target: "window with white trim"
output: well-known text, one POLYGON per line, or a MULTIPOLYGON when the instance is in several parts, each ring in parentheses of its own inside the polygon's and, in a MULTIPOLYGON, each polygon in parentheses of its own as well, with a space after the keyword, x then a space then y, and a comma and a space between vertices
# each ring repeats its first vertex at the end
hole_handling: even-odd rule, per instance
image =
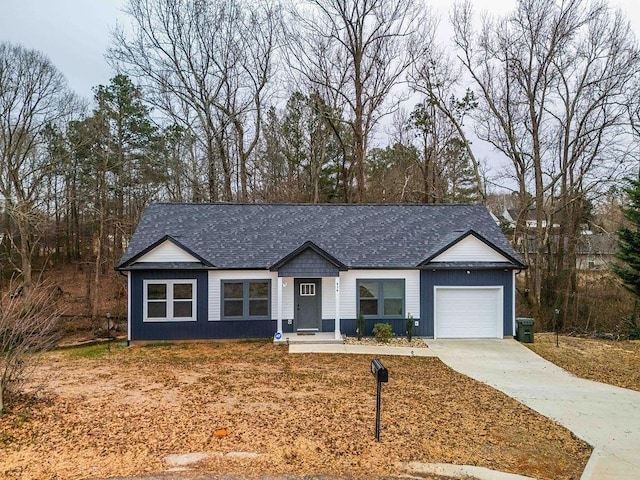
POLYGON ((404 279, 389 279, 379 280, 357 279, 358 314, 362 314, 364 318, 404 318, 405 290, 405 283, 404 279))
POLYGON ((162 321, 196 321, 196 280, 185 279, 183 280, 144 280, 143 285, 144 296, 143 311, 143 321, 147 322, 162 321))
POLYGON ((221 283, 221 301, 222 319, 266 319, 270 318, 270 302, 271 280, 223 280, 221 283))

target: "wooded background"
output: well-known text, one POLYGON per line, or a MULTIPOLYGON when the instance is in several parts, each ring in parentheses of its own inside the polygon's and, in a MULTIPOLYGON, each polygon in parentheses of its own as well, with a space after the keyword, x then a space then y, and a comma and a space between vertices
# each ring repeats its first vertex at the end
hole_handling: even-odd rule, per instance
POLYGON ((115 276, 114 269, 145 207, 151 202, 256 202, 485 203, 498 217, 507 207, 516 213, 515 223, 504 228, 530 267, 518 287, 524 310, 537 318, 539 327, 595 328, 593 306, 585 299, 601 298, 603 312, 621 308, 628 299, 605 272, 587 278, 576 269, 577 247, 585 230, 610 233, 622 225, 623 178, 638 177, 640 158, 640 58, 637 40, 626 18, 602 0, 519 0, 514 10, 499 18, 474 13, 470 2, 456 4, 450 14, 451 42, 440 42, 439 23, 425 4, 409 0, 310 0, 295 2, 224 0, 129 0, 126 8, 131 25, 114 31, 108 58, 118 75, 95 88, 91 103, 70 92, 62 73, 42 54, 11 43, 0 43, 0 195, 2 199, 1 288, 11 276, 19 274, 24 296, 34 289, 42 272, 64 266, 84 271, 88 316, 100 316, 98 294, 104 276, 115 276), (493 153, 481 155, 481 145, 491 145, 493 153))

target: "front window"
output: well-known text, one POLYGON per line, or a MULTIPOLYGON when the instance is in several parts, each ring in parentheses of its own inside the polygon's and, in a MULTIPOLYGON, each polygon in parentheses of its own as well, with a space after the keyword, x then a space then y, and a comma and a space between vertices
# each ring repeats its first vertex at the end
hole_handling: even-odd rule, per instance
POLYGON ((391 279, 387 280, 357 280, 358 300, 358 314, 362 314, 363 317, 390 318, 404 318, 405 288, 405 284, 403 279, 391 279))
POLYGON ((240 319, 244 318, 255 319, 265 319, 270 317, 270 280, 241 280, 237 281, 222 281, 222 318, 227 319, 240 319))
POLYGON ((144 321, 195 321, 196 284, 196 280, 146 280, 143 282, 144 294, 144 321))

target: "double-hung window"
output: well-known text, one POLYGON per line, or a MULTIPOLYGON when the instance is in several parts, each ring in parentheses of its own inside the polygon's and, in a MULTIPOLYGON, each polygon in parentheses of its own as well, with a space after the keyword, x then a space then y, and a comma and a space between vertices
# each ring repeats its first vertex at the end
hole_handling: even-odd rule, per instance
POLYGON ((196 321, 196 280, 145 280, 143 283, 144 294, 143 315, 144 321, 196 321))
POLYGON ((221 285, 222 295, 221 301, 222 315, 222 319, 270 319, 270 280, 223 280, 221 285))
POLYGON ((405 290, 405 283, 403 279, 373 280, 363 280, 357 280, 358 308, 358 315, 362 314, 366 318, 404 318, 405 290))

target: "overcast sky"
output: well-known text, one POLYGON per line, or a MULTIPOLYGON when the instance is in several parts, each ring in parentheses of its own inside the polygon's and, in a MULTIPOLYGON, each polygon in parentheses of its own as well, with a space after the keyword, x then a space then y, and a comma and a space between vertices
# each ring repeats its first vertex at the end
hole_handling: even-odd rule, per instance
MULTIPOLYGON (((67 78, 71 87, 79 94, 88 98, 92 97, 91 87, 101 84, 107 84, 113 73, 103 58, 109 43, 110 32, 118 22, 127 21, 121 11, 124 0, 0 0, 0 41, 10 41, 44 52, 67 78)), ((610 4, 622 7, 632 22, 637 37, 640 37, 640 0, 614 0, 610 4)), ((514 4, 516 0, 475 0, 478 10, 488 9, 496 13, 502 13, 507 10, 514 4)), ((429 3, 435 6, 446 15, 453 0, 434 0, 429 3)))

